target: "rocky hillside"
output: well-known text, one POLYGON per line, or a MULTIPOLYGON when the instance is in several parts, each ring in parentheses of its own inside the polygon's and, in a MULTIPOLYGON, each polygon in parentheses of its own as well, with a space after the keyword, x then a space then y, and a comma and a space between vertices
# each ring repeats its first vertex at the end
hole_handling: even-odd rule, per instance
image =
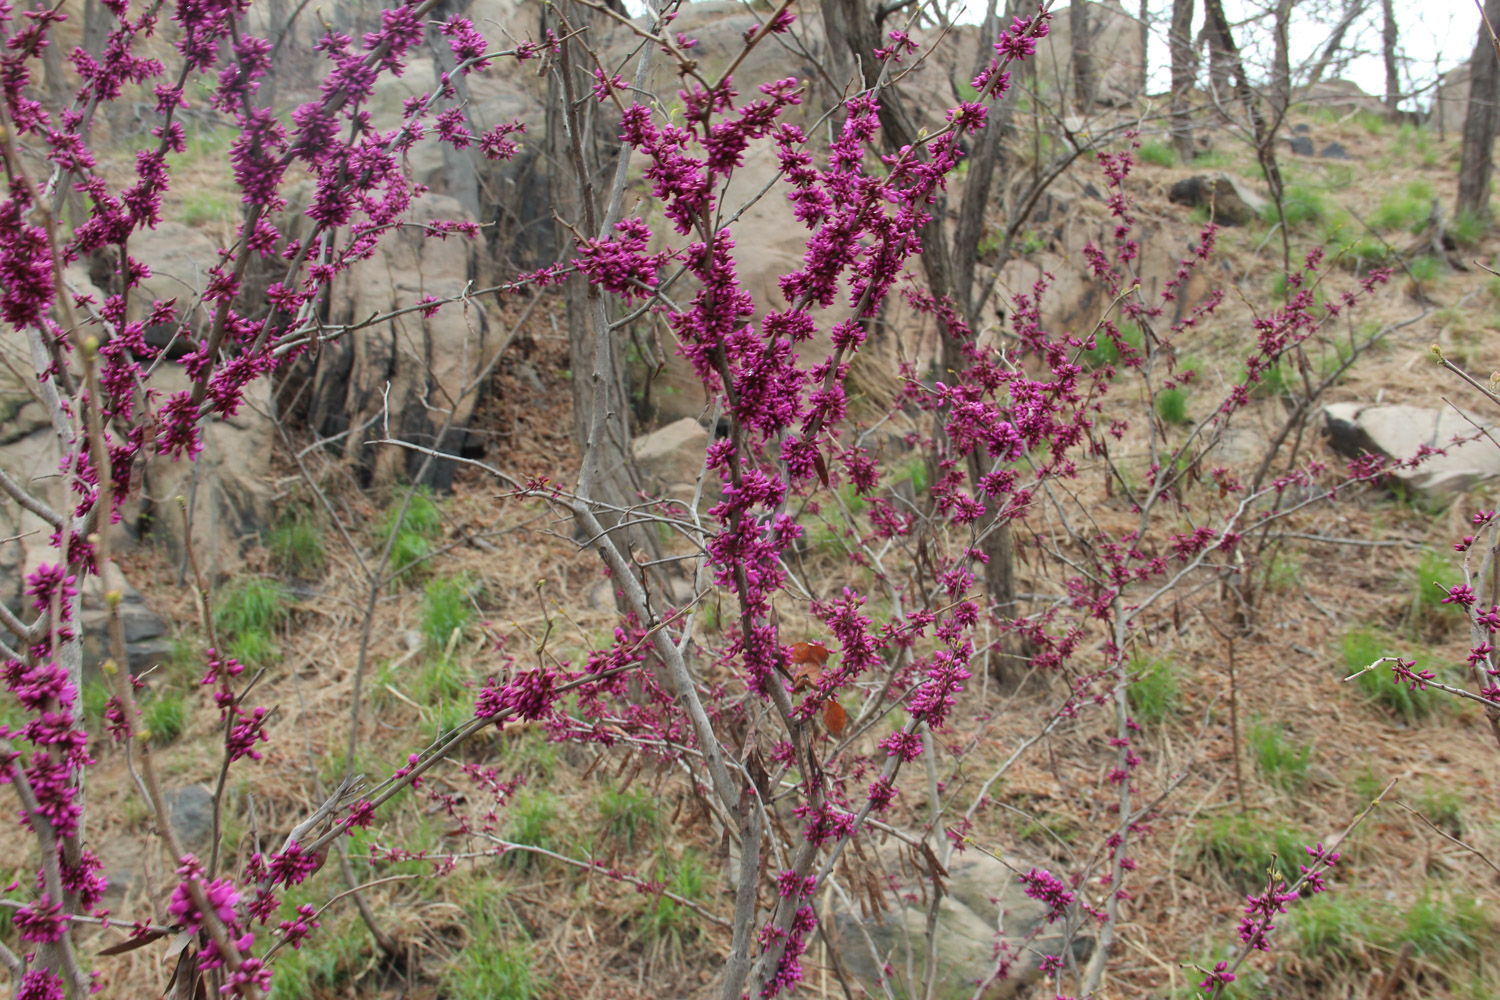
MULTIPOLYGON (((181 842, 208 849, 220 723, 201 681, 209 631, 259 677, 260 700, 275 708, 264 757, 228 786, 223 850, 238 864, 287 833, 347 775, 383 776, 472 717, 478 687, 517 662, 581 662, 610 643, 620 615, 597 560, 546 503, 507 498, 479 462, 523 480, 577 481, 567 304, 559 294, 501 295, 494 286, 558 253, 540 128, 520 156, 493 172, 422 152, 412 166, 432 188, 391 241, 327 290, 329 324, 399 313, 321 347, 290 377, 261 385, 236 418, 212 423, 197 463, 153 460, 123 526, 122 574, 84 595, 89 731, 102 734, 105 590, 116 589, 181 842), (427 239, 423 225, 456 217, 487 225, 478 241, 427 239), (423 296, 463 293, 461 307, 424 315, 423 296), (379 444, 392 437, 442 452, 448 460, 379 444)), ((1290 914, 1274 954, 1249 962, 1225 997, 1478 997, 1495 995, 1500 804, 1487 725, 1480 711, 1356 671, 1382 655, 1418 651, 1424 664, 1462 665, 1470 645, 1436 584, 1450 577, 1454 543, 1476 510, 1494 508, 1500 450, 1476 441, 1401 477, 1321 506, 1261 547, 1245 570, 1247 606, 1222 588, 1196 591, 1152 620, 1135 649, 1142 766, 1165 794, 1136 857, 1141 870, 1105 987, 1106 997, 1181 997, 1235 947, 1238 914, 1271 865, 1295 866, 1303 844, 1330 840, 1398 779, 1345 845, 1337 889, 1290 914)), ((1176 332, 1167 346, 1185 378, 1152 406, 1132 387, 1101 402, 1100 422, 1137 415, 1110 456, 1121 475, 1090 466, 1073 484, 1100 524, 1123 531, 1155 460, 1141 424, 1184 435, 1242 381, 1258 318, 1293 294, 1311 250, 1325 251, 1314 295, 1335 304, 1381 267, 1394 277, 1266 380, 1215 454, 1241 477, 1376 452, 1404 460, 1472 426, 1443 401, 1472 402, 1464 386, 1434 367, 1432 348, 1473 373, 1488 373, 1500 304, 1499 239, 1469 219, 1452 219, 1459 137, 1450 122, 1390 124, 1374 100, 1336 83, 1300 96, 1275 147, 1285 189, 1280 212, 1239 123, 1206 116, 1185 163, 1139 91, 1140 37, 1120 9, 1104 5, 1098 104, 1087 121, 1044 121, 1047 102, 1070 72, 1068 35, 1057 32, 1022 92, 979 260, 994 320, 977 333, 983 349, 1014 349, 1006 319, 1041 282, 1041 322, 1085 339, 1112 304, 1080 252, 1114 226, 1094 148, 1058 155, 1087 130, 1105 151, 1134 150, 1127 187, 1141 250, 1134 278, 1156 296, 1213 221, 1218 250, 1173 299, 1171 326, 1223 294, 1213 319, 1176 332)), ((692 997, 716 995, 737 860, 682 764, 558 741, 557 726, 528 722, 473 737, 378 833, 356 833, 287 903, 324 901, 357 879, 370 917, 398 947, 383 950, 348 896, 326 910, 317 946, 281 955, 275 998, 692 997), (494 815, 469 781, 477 770, 509 789, 494 815)), ((1023 893, 1012 871, 1074 862, 1097 845, 1100 720, 1060 717, 1023 746, 1069 683, 1104 661, 1093 639, 1066 674, 1039 668, 977 675, 938 744, 931 780, 984 838, 945 857, 947 896, 920 895, 925 802, 897 802, 875 847, 841 862, 839 887, 815 900, 826 930, 806 956, 805 996, 886 996, 872 950, 911 971, 936 957, 942 996, 967 996, 992 971, 997 943, 1032 942, 983 997, 1038 996, 1045 906, 1023 893)), ((647 319, 629 330, 627 392, 639 432, 632 449, 644 489, 705 511, 715 500, 698 484, 717 411, 664 329, 647 319)), ((858 361, 853 413, 869 427, 883 492, 916 499, 930 484, 903 384, 942 373, 934 318, 893 302, 858 361)), ((221 168, 229 134, 204 118, 173 166, 186 178, 161 225, 132 249, 153 271, 146 297, 192 299, 238 216, 221 168)), ((118 746, 96 737, 93 784, 114 913, 159 913, 167 859, 118 746)), ((869 508, 838 487, 793 510, 804 531, 796 572, 816 594, 879 589, 849 540, 869 528, 869 508)), ((806 244, 784 198, 760 198, 734 228, 743 285, 765 304, 806 244)), ((44 485, 60 462, 42 403, 0 371, 0 471, 44 485)), ((547 91, 527 67, 508 64, 468 78, 467 113, 478 123, 547 121, 547 91)), ((0 599, 22 608, 24 576, 47 558, 44 523, 0 504, 0 599)), ((790 75, 816 77, 827 42, 811 22, 736 69, 740 91, 790 75)), ((757 22, 741 3, 690 3, 675 24, 712 68, 757 22)), ((918 65, 903 86, 935 118, 959 95, 974 36, 956 29, 948 53, 918 65)), ((154 996, 163 972, 145 949, 103 966, 106 996, 154 996)), ((710 679, 736 609, 725 594, 701 603, 692 635, 710 679)), ((1022 541, 1017 591, 1039 601, 1060 590, 1061 573, 1022 541)), ((387 125, 431 82, 412 74, 384 86, 370 111, 387 125)), ((755 154, 735 177, 729 199, 750 199, 778 170, 771 154, 755 154)), ((499 43, 518 15, 509 0, 475 0, 470 14, 499 43)), ((607 63, 623 64, 635 38, 612 21, 598 32, 607 63)), ((69 280, 100 295, 109 270, 80 263, 69 280)), ((644 178, 630 176, 626 199, 655 213, 644 178)), ((27 846, 0 846, 0 866, 25 870, 27 846)), ((853 751, 874 753, 888 726, 854 736, 853 751)), ((1195 469, 1193 503, 1210 503, 1215 480, 1195 469)), ((646 88, 670 104, 673 82, 664 71, 646 88)), ((3 332, 0 355, 22 357, 24 343, 3 332)), ((962 177, 943 206, 956 227, 962 177)), ((1095 945, 1087 932, 1072 941, 1078 963, 1095 945)), ((281 222, 291 235, 303 205, 290 204, 281 222)), ((1082 363, 1117 362, 1100 345, 1082 363)), ((687 552, 664 537, 664 560, 687 552)))

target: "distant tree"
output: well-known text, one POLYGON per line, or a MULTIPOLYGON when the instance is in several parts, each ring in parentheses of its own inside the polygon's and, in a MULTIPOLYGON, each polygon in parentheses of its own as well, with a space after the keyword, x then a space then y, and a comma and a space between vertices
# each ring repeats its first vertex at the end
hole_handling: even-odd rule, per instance
POLYGON ((1194 0, 1174 0, 1170 33, 1171 99, 1171 130, 1178 153, 1184 163, 1190 162, 1193 154, 1193 141, 1191 123, 1188 114, 1188 92, 1195 85, 1197 69, 1191 34, 1194 11, 1194 0))
POLYGON ((1393 118, 1396 116, 1400 95, 1400 88, 1396 50, 1398 38, 1398 28, 1394 14, 1392 0, 1382 0, 1383 18, 1382 47, 1385 72, 1385 92, 1384 99, 1388 114, 1393 118))
POLYGON ((1095 92, 1095 73, 1092 51, 1092 44, 1087 5, 1083 0, 1073 0, 1069 10, 1069 21, 1075 102, 1080 112, 1087 112, 1095 92))
POLYGON ((1364 12, 1366 8, 1366 0, 1347 0, 1343 15, 1330 34, 1328 40, 1309 73, 1308 80, 1309 86, 1317 84, 1335 61, 1343 49, 1343 40, 1349 29, 1364 12))
POLYGON ((1479 27, 1475 48, 1470 63, 1470 92, 1464 127, 1457 204, 1457 213, 1488 216, 1493 147, 1497 129, 1496 93, 1500 91, 1500 66, 1497 62, 1497 49, 1491 27, 1500 17, 1500 0, 1486 0, 1483 21, 1479 27))

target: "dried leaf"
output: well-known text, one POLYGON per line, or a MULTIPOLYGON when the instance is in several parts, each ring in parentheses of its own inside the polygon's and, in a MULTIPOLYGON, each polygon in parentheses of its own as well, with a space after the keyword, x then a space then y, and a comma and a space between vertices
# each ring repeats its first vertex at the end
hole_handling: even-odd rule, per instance
POLYGON ((829 656, 827 648, 820 643, 798 642, 793 645, 791 659, 793 666, 792 676, 794 693, 800 692, 816 684, 821 680, 822 670, 829 656))
POLYGON ((148 931, 146 934, 120 942, 102 949, 97 953, 101 956, 115 956, 127 953, 145 946, 167 936, 167 931, 148 931))
POLYGON ((177 935, 165 953, 165 958, 170 958, 178 954, 192 941, 195 936, 196 932, 191 930, 184 930, 177 935))
POLYGON ((798 642, 792 646, 792 660, 794 664, 813 662, 820 666, 825 665, 829 657, 829 651, 823 644, 811 642, 798 642))
POLYGON ((847 714, 838 701, 830 699, 823 705, 823 721, 833 736, 837 737, 841 736, 847 724, 847 714))
POLYGON ((826 489, 830 488, 830 482, 826 463, 821 453, 815 452, 814 457, 815 468, 822 486, 826 489))
POLYGON ((793 673, 793 693, 799 693, 814 685, 821 679, 822 671, 820 666, 815 663, 803 663, 795 666, 793 673))

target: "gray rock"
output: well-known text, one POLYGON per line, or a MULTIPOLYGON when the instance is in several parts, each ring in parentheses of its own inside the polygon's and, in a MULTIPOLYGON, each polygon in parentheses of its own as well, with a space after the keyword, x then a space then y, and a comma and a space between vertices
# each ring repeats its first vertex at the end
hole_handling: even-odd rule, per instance
POLYGON ((1245 225, 1261 214, 1268 202, 1247 185, 1226 174, 1200 175, 1177 181, 1169 191, 1169 202, 1190 207, 1206 207, 1212 210, 1217 221, 1229 225, 1245 225))
POLYGON ((1315 148, 1312 139, 1303 135, 1295 135, 1288 140, 1291 152, 1296 155, 1305 156, 1315 156, 1315 148))
POLYGON ((209 847, 213 831, 213 794, 202 784, 194 784, 169 792, 166 796, 172 826, 184 848, 196 852, 202 851, 209 847))
POLYGON ((1320 158, 1347 160, 1352 158, 1340 142, 1335 141, 1326 144, 1318 154, 1320 158))
MULTIPOLYGON (((1409 488, 1437 497, 1465 492, 1478 482, 1500 475, 1500 449, 1485 437, 1453 445, 1454 437, 1467 439, 1477 434, 1474 426, 1453 408, 1437 409, 1398 404, 1394 405, 1339 403, 1324 408, 1325 430, 1332 448, 1346 456, 1377 454, 1402 461, 1415 457, 1422 447, 1444 449, 1444 454, 1430 456, 1414 469, 1395 470, 1394 477, 1409 488)), ((1479 420, 1488 429, 1495 425, 1479 420)))
POLYGON ((1293 128, 1294 134, 1301 135, 1310 134, 1311 130, 1311 126, 1305 123, 1298 123, 1293 128))
POLYGON ((704 465, 704 453, 710 441, 709 431, 691 417, 684 417, 654 431, 636 438, 633 443, 633 453, 638 470, 644 478, 658 489, 695 482, 704 465))
MULTIPOLYGON (((989 983, 981 995, 984 1000, 996 1000, 1025 995, 1025 989, 1040 980, 1041 955, 1060 955, 1068 943, 1062 923, 1046 924, 1047 906, 1026 896, 1013 871, 990 857, 956 857, 950 862, 946 896, 939 901, 936 925, 936 997, 971 997, 978 983, 996 977, 997 953, 1007 956, 1006 976, 989 983)), ((895 895, 887 897, 891 909, 880 919, 843 911, 834 914, 831 932, 846 970, 865 983, 872 997, 883 994, 877 983, 882 965, 889 964, 900 982, 896 994, 916 989, 924 977, 930 885, 924 894, 914 876, 903 880, 900 889, 917 900, 910 903, 895 895), (919 982, 906 982, 909 971, 919 982), (871 941, 880 957, 871 954, 871 941)), ((1092 923, 1078 929, 1071 946, 1075 960, 1085 960, 1093 948, 1092 923)), ((1034 866, 1020 858, 1007 858, 1008 863, 1023 872, 1034 866)))

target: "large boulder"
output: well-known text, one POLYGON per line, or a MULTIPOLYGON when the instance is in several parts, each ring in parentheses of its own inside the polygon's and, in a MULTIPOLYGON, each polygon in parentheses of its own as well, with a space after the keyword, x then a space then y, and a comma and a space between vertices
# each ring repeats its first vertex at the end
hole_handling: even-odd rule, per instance
POLYGON ((129 583, 116 565, 110 564, 102 576, 91 577, 81 589, 79 618, 83 643, 83 662, 85 671, 95 671, 110 656, 109 611, 105 595, 112 591, 120 594, 117 612, 121 620, 129 671, 137 675, 159 664, 170 657, 174 649, 168 623, 147 605, 141 593, 129 583))
POLYGON ((686 487, 689 496, 704 467, 704 455, 710 440, 709 432, 695 419, 684 417, 654 431, 636 437, 633 443, 633 456, 637 470, 648 485, 658 490, 686 487))
POLYGON ((1309 86, 1297 88, 1293 95, 1293 104, 1313 106, 1342 115, 1365 111, 1384 113, 1384 106, 1381 98, 1368 94, 1357 84, 1352 81, 1340 79, 1325 79, 1309 86))
MULTIPOLYGON (((201 571, 215 580, 234 574, 243 566, 242 552, 269 527, 275 515, 271 470, 272 450, 277 434, 272 418, 273 388, 270 379, 259 379, 245 387, 243 404, 233 417, 212 416, 201 424, 202 451, 193 462, 156 455, 146 465, 139 496, 126 506, 126 527, 143 541, 161 544, 173 560, 185 566, 184 512, 190 529, 194 555, 201 571)), ((159 369, 152 383, 166 393, 188 390, 192 386, 184 370, 168 363, 159 369)))
MULTIPOLYGON (((330 323, 362 325, 327 345, 315 362, 309 413, 313 431, 327 437, 344 434, 344 454, 368 481, 390 483, 400 476, 416 480, 427 456, 414 450, 369 446, 366 442, 387 436, 455 455, 464 449, 480 388, 475 382, 489 360, 488 315, 476 301, 452 302, 428 316, 417 307, 427 295, 440 300, 461 295, 476 277, 478 246, 464 236, 433 237, 425 228, 430 222, 468 218, 459 202, 442 195, 427 195, 414 204, 406 222, 383 240, 376 252, 334 280, 329 311, 330 323)), ((457 463, 437 460, 421 480, 442 489, 450 485, 457 463)))
POLYGON ((1445 134, 1461 133, 1468 110, 1470 83, 1470 66, 1465 62, 1441 76, 1434 92, 1427 119, 1428 124, 1445 134))
MULTIPOLYGON (((1018 858, 1006 858, 1006 863, 981 855, 954 859, 949 863, 944 895, 938 903, 935 939, 936 997, 972 997, 979 982, 988 983, 979 996, 984 1000, 998 1000, 1025 995, 1023 990, 1042 979, 1040 965, 1043 954, 1061 956, 1069 942, 1062 923, 1047 923, 1047 906, 1027 896, 1014 871, 1028 871, 1033 865, 1018 858)), ((915 990, 925 979, 928 916, 932 888, 917 885, 922 876, 896 877, 897 890, 888 894, 884 916, 863 916, 846 909, 835 913, 830 933, 846 969, 864 983, 871 996, 882 996, 878 981, 888 965, 904 979, 908 969, 919 982, 901 984, 915 990)), ((1078 929, 1070 942, 1075 960, 1085 960, 1094 947, 1092 923, 1078 929)), ((889 862, 892 853, 881 852, 889 862)), ((892 864, 898 870, 912 867, 892 864)))
MULTIPOLYGON (((1139 21, 1125 10, 1119 0, 1106 0, 1098 3, 1087 3, 1090 40, 1089 48, 1096 80, 1094 102, 1109 107, 1131 105, 1142 97, 1144 57, 1139 21)), ((1070 94, 1072 90, 1074 51, 1069 10, 1060 5, 1056 10, 1047 37, 1037 46, 1036 75, 1046 98, 1058 101, 1057 89, 1070 94)))
POLYGON ((1436 409, 1401 404, 1375 405, 1345 402, 1324 407, 1325 428, 1330 444, 1337 451, 1352 458, 1371 453, 1397 460, 1410 460, 1424 449, 1443 449, 1443 454, 1429 456, 1414 468, 1394 471, 1394 477, 1411 489, 1435 496, 1464 493, 1477 483, 1500 475, 1500 449, 1486 436, 1479 436, 1473 423, 1451 407, 1436 409), (1457 437, 1462 443, 1452 444, 1457 437))
POLYGON ((1208 208, 1219 223, 1234 226, 1246 225, 1257 218, 1268 205, 1268 201, 1239 179, 1223 173, 1209 175, 1198 175, 1180 180, 1173 184, 1168 193, 1169 202, 1192 208, 1208 208))

